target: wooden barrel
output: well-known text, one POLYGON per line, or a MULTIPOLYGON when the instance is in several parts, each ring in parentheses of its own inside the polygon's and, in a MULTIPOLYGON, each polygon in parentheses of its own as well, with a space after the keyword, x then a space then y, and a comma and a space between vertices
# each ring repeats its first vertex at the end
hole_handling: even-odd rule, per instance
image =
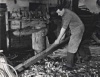
MULTIPOLYGON (((43 29, 38 32, 32 33, 32 45, 33 51, 34 49, 36 53, 38 53, 44 50, 45 48, 46 50, 46 37, 47 29, 45 29, 47 28, 43 29)), ((43 24, 41 24, 41 26, 36 26, 36 29, 39 29, 47 25, 43 24)))

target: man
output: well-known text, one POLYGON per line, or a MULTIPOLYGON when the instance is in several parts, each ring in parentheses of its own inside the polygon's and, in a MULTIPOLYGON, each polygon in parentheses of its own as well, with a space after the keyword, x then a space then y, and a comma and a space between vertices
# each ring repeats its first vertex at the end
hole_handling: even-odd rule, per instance
POLYGON ((61 51, 60 53, 64 53, 64 55, 68 55, 64 58, 67 60, 66 65, 66 67, 71 68, 73 67, 75 63, 74 62, 74 58, 75 54, 77 51, 79 46, 82 39, 82 38, 84 31, 84 25, 78 16, 73 12, 67 9, 62 6, 58 6, 57 9, 57 11, 55 11, 59 14, 58 15, 62 17, 62 27, 59 34, 58 38, 56 39, 54 43, 57 44, 58 44, 62 41, 62 37, 66 34, 66 29, 69 28, 71 33, 71 35, 67 46, 64 47, 66 47, 66 51, 64 52, 61 51))

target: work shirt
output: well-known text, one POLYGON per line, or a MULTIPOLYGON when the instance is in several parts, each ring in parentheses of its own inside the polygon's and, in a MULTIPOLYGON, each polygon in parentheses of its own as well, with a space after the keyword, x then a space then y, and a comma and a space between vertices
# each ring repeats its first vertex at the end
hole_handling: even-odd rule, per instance
POLYGON ((78 16, 73 12, 67 9, 65 9, 65 11, 62 17, 62 27, 66 29, 68 28, 68 25, 71 31, 71 35, 72 34, 76 32, 79 32, 80 30, 84 30, 84 26, 82 22, 78 16))

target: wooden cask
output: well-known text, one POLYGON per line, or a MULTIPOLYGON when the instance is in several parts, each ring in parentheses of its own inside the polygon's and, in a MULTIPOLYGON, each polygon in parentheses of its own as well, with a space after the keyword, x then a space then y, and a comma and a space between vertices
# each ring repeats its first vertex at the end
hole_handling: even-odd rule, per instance
MULTIPOLYGON (((45 48, 46 50, 46 35, 45 37, 47 30, 45 29, 47 28, 43 29, 37 32, 33 33, 32 34, 32 46, 33 50, 37 51, 35 52, 38 53, 44 50, 45 48)), ((46 25, 42 23, 41 25, 41 21, 39 24, 38 23, 36 27, 35 25, 35 29, 40 29, 44 27, 46 27, 46 25)))

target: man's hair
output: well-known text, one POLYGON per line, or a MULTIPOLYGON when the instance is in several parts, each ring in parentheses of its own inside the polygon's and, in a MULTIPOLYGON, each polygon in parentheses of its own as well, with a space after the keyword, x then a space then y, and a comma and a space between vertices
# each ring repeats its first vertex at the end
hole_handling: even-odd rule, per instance
POLYGON ((100 0, 97 0, 96 4, 97 3, 100 7, 100 0))
POLYGON ((57 5, 56 8, 57 11, 58 9, 61 10, 66 7, 63 5, 57 5))

